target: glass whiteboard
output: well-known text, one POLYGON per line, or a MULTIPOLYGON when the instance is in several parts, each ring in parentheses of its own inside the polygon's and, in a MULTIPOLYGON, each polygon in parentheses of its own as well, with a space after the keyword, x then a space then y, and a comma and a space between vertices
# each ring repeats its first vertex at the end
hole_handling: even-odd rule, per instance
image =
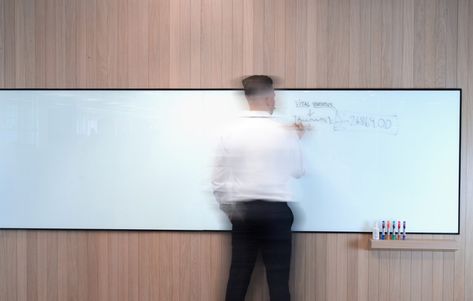
MULTIPOLYGON (((224 127, 239 117, 246 104, 241 90, 48 90, 0 90, 0 228, 121 229, 192 230, 228 230, 231 226, 214 199, 210 185, 210 175, 216 138, 224 127)), ((276 95, 277 107, 273 117, 289 124, 300 120, 310 128, 302 140, 307 175, 294 183, 294 201, 291 205, 295 215, 293 230, 316 232, 369 232, 376 220, 405 220, 410 233, 459 233, 460 90, 379 90, 277 90, 276 95)))

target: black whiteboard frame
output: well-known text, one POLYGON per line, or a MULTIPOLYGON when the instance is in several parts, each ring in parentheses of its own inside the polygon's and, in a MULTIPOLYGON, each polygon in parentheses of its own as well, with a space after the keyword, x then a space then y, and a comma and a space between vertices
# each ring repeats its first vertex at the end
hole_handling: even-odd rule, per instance
MULTIPOLYGON (((407 234, 422 235, 460 235, 461 223, 461 191, 462 187, 461 183, 462 141, 462 88, 277 88, 274 90, 305 91, 459 91, 459 123, 458 127, 459 133, 459 159, 458 165, 459 169, 458 180, 458 218, 457 232, 407 232, 407 234)), ((138 88, 114 88, 110 87, 104 88, 69 88, 0 88, 0 91, 51 91, 79 91, 83 90, 90 91, 126 91, 195 91, 207 90, 226 91, 244 91, 240 88, 138 88)), ((104 228, 6 228, 0 227, 0 230, 46 230, 69 231, 143 231, 176 232, 230 232, 230 230, 187 230, 165 229, 122 229, 114 228, 110 229, 104 228)), ((294 233, 314 233, 337 234, 368 234, 372 231, 291 231, 294 233)))

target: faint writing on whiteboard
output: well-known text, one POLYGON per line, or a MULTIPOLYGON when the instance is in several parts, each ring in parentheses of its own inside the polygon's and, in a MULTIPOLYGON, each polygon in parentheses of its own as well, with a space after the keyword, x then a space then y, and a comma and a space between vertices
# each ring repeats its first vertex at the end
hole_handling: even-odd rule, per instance
POLYGON ((338 110, 331 102, 324 102, 295 100, 295 106, 294 121, 308 124, 309 126, 317 124, 327 124, 335 131, 366 131, 396 135, 398 132, 398 119, 397 115, 384 115, 360 112, 342 110, 338 110))

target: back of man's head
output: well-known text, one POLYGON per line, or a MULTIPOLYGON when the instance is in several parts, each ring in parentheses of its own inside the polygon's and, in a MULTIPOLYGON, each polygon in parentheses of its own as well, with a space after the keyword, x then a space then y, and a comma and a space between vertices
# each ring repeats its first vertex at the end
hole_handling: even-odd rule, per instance
POLYGON ((244 91, 246 97, 252 97, 262 95, 273 91, 273 79, 266 75, 253 75, 242 79, 242 83, 244 91))

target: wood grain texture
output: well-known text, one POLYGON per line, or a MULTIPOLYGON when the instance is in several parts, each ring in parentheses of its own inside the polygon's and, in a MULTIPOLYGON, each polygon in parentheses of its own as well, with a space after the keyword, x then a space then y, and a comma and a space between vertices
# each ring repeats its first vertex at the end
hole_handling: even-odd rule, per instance
MULTIPOLYGON (((369 250, 368 234, 295 234, 291 284, 294 300, 336 300, 343 301, 416 300, 473 301, 473 0, 123 0, 0 0, 0 87, 62 87, 75 88, 116 87, 121 88, 238 87, 240 76, 257 73, 266 73, 280 78, 280 87, 459 87, 463 89, 461 215, 461 236, 418 236, 425 239, 436 238, 458 241, 458 252, 378 250, 369 250)), ((0 300, 10 301, 29 300, 53 301, 154 300, 223 300, 229 257, 229 235, 225 233, 187 233, 183 232, 2 230, 0 234, 0 300)), ((259 263, 255 269, 247 300, 269 300, 263 265, 259 263)))
POLYGON ((432 251, 437 250, 450 251, 454 251, 458 250, 458 243, 456 240, 441 238, 436 239, 421 239, 416 240, 412 239, 400 240, 375 240, 371 239, 369 240, 371 249, 383 250, 428 250, 432 251))

